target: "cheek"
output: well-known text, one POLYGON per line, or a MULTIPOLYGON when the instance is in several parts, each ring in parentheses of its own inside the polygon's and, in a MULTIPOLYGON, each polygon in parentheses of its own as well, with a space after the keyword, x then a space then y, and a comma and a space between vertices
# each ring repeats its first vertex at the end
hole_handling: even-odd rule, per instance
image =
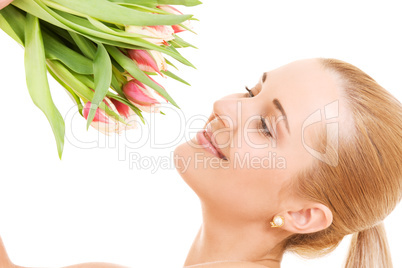
POLYGON ((259 169, 252 169, 228 170, 224 175, 215 178, 214 184, 209 187, 204 193, 202 200, 204 204, 216 213, 232 219, 257 220, 263 219, 272 214, 279 205, 279 194, 282 187, 283 173, 276 170, 266 170, 261 168, 259 169))
POLYGON ((275 166, 277 161, 273 155, 272 149, 260 149, 248 145, 244 142, 240 148, 232 148, 231 153, 233 157, 228 165, 223 168, 213 163, 217 158, 212 158, 205 154, 202 149, 198 149, 193 147, 189 141, 180 145, 174 150, 175 164, 177 171, 184 180, 200 198, 203 204, 217 213, 222 214, 229 218, 234 218, 260 219, 267 215, 271 215, 271 210, 277 208, 278 197, 278 193, 281 188, 281 183, 286 175, 286 169, 279 169, 275 166))
POLYGON ((256 133, 251 133, 241 138, 235 135, 235 139, 239 141, 237 146, 231 146, 230 151, 231 167, 234 169, 239 170, 239 172, 243 172, 243 170, 258 169, 286 169, 286 160, 282 150, 278 147, 276 143, 272 140, 262 136, 261 132, 254 132, 256 133))

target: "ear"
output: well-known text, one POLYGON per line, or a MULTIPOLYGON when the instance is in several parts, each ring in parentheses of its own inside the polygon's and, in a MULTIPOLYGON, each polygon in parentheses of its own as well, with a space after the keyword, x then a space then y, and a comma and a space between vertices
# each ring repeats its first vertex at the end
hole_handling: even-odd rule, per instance
POLYGON ((330 226, 332 222, 333 217, 332 213, 328 207, 322 204, 318 203, 312 203, 307 206, 297 211, 287 211, 284 216, 285 220, 285 225, 281 228, 294 233, 311 233, 323 230, 330 226))

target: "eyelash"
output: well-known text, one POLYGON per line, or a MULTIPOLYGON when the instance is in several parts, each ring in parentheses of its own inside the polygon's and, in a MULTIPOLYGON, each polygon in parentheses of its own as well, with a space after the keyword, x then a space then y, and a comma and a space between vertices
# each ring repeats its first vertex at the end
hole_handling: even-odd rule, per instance
MULTIPOLYGON (((261 115, 260 117, 261 121, 260 120, 261 124, 261 127, 262 125, 261 130, 262 130, 264 135, 272 138, 273 137, 272 134, 268 128, 264 118, 261 115)), ((247 93, 249 94, 246 96, 251 98, 255 96, 247 86, 244 88, 249 92, 247 93)))

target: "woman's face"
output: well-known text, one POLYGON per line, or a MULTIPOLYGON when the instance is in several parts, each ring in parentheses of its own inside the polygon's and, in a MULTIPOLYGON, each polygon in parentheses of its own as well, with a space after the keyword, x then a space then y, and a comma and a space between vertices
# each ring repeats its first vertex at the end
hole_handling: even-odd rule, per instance
POLYGON ((200 198, 204 209, 230 220, 236 219, 253 220, 263 219, 280 212, 287 207, 286 200, 292 199, 292 195, 284 187, 297 172, 310 166, 317 157, 312 155, 308 148, 314 149, 314 140, 318 131, 325 131, 326 124, 338 121, 338 101, 341 102, 338 85, 333 75, 324 69, 317 59, 308 59, 293 62, 264 74, 255 86, 249 88, 251 92, 236 93, 217 100, 213 103, 212 112, 207 129, 210 129, 214 146, 218 148, 225 157, 205 148, 201 144, 206 142, 199 133, 189 141, 178 146, 175 150, 175 164, 178 171, 185 181, 200 198), (317 114, 321 111, 322 118, 317 120, 317 114))

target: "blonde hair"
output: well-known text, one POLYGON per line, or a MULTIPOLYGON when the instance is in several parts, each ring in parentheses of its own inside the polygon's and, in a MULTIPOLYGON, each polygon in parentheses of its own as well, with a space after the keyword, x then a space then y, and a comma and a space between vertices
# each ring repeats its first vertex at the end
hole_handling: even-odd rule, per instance
MULTIPOLYGON (((307 234, 295 234, 287 238, 285 242, 285 249, 306 257, 313 257, 325 255, 336 248, 345 235, 353 234, 352 240, 345 266, 347 268, 391 268, 392 264, 385 231, 382 221, 395 207, 402 198, 402 107, 400 102, 368 75, 356 67, 343 61, 334 59, 319 58, 323 68, 335 74, 339 83, 347 109, 350 113, 351 118, 342 118, 339 128, 345 124, 353 128, 339 134, 338 148, 331 148, 338 153, 327 154, 328 159, 337 157, 338 165, 330 165, 318 160, 309 168, 300 172, 293 182, 292 188, 301 197, 321 203, 327 206, 333 212, 333 222, 329 227, 319 232, 307 234)), ((324 131, 319 134, 318 147, 325 148, 326 139, 324 131)))

